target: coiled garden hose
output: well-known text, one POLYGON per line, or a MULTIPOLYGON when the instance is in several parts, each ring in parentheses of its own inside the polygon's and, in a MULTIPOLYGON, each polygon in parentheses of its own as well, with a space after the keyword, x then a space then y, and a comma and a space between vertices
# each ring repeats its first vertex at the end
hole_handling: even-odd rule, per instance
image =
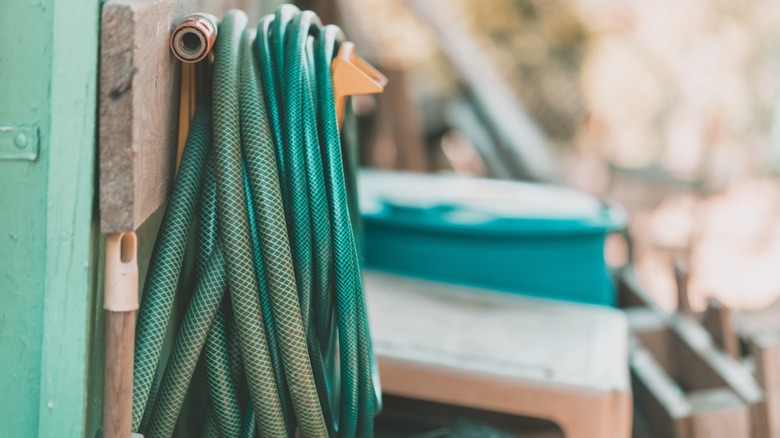
POLYGON ((262 19, 256 31, 246 29, 247 17, 240 11, 228 11, 220 24, 215 49, 212 90, 198 103, 170 200, 157 239, 142 299, 137 331, 133 401, 133 429, 149 437, 171 437, 192 381, 209 386, 199 391, 206 407, 202 429, 203 436, 320 437, 371 437, 374 414, 379 407, 353 220, 355 200, 348 184, 354 180, 341 141, 336 117, 330 64, 343 38, 337 26, 322 26, 315 14, 287 5, 262 19), (190 235, 196 239, 196 285, 167 363, 160 365, 161 352, 177 288, 188 281, 180 278, 190 235))

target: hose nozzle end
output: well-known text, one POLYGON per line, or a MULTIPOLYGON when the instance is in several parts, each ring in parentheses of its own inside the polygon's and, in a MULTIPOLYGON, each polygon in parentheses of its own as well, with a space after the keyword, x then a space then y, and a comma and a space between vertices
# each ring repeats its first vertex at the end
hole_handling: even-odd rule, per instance
POLYGON ((170 44, 171 50, 176 58, 185 63, 195 63, 204 59, 211 50, 215 41, 217 34, 217 21, 216 17, 210 14, 200 13, 195 13, 186 17, 176 26, 171 35, 170 44))

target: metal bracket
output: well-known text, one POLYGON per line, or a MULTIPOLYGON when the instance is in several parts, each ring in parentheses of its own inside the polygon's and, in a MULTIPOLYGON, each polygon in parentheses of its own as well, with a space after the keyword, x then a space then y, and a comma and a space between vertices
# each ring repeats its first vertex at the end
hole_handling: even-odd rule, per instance
POLYGON ((39 139, 37 126, 0 126, 0 160, 21 160, 34 161, 37 159, 39 147, 39 139))

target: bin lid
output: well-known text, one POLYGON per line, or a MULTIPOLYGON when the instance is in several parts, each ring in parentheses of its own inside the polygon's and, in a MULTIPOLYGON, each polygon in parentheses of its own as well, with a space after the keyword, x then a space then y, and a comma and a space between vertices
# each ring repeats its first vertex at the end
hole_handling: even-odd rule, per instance
POLYGON ((585 234, 610 232, 625 228, 626 216, 622 208, 604 202, 595 197, 564 187, 514 181, 481 179, 439 174, 435 175, 363 170, 359 174, 359 198, 361 215, 368 224, 379 223, 389 226, 432 231, 485 234, 500 233, 535 235, 544 234, 585 234))

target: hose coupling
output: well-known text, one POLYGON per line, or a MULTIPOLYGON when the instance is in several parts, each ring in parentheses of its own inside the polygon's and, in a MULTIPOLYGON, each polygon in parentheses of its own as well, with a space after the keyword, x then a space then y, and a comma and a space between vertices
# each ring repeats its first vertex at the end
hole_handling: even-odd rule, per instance
POLYGON ((176 58, 185 63, 195 63, 204 59, 210 52, 216 39, 218 30, 216 17, 210 14, 202 13, 194 13, 184 18, 176 27, 171 34, 170 43, 170 48, 176 58))

